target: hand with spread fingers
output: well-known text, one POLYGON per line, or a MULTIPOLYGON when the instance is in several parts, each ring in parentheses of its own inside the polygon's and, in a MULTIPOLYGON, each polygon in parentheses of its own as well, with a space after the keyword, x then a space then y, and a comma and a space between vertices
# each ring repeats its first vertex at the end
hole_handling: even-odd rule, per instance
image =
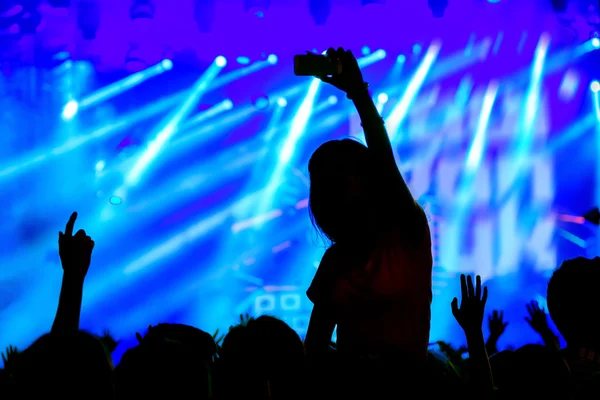
POLYGON ((17 348, 11 345, 6 348, 6 351, 1 354, 2 359, 4 363, 4 369, 7 371, 12 372, 13 364, 15 364, 15 358, 17 358, 19 354, 19 352, 17 348))
POLYGON ((451 304, 453 315, 465 332, 481 331, 484 315, 485 306, 487 299, 487 287, 482 288, 481 281, 481 277, 477 275, 475 286, 471 276, 466 277, 462 274, 460 278, 461 286, 461 302, 459 307, 457 298, 454 298, 451 304))
POLYGON ((549 329, 546 313, 544 309, 539 307, 539 305, 536 301, 532 301, 526 305, 529 317, 524 318, 533 330, 540 334, 546 333, 549 329))
POLYGON ((503 334, 509 322, 505 322, 503 316, 503 311, 494 310, 488 318, 488 325, 490 333, 490 337, 497 339, 503 334))

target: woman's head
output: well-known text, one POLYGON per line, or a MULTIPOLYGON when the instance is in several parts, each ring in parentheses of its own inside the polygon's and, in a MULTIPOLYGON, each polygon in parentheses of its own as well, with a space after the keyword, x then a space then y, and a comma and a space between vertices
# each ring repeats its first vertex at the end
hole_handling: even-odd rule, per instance
POLYGON ((313 222, 333 243, 350 240, 365 232, 369 225, 369 216, 370 205, 369 198, 370 164, 368 148, 357 141, 348 139, 325 142, 313 154, 309 162, 310 188, 309 208, 313 222))

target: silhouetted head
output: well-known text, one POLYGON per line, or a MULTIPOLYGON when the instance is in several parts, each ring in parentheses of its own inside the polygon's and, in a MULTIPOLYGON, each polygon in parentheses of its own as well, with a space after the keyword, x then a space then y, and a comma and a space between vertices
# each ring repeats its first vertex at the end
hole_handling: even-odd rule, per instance
POLYGON ((309 205, 312 220, 318 229, 330 240, 334 243, 345 242, 349 240, 358 240, 357 236, 366 235, 371 225, 370 215, 371 205, 370 199, 371 165, 369 153, 367 147, 357 141, 349 139, 331 141, 324 143, 314 152, 309 161, 310 191, 309 205))
POLYGON ((525 398, 548 399, 563 399, 568 398, 570 387, 570 372, 567 364, 558 351, 539 345, 526 345, 515 351, 503 351, 490 358, 495 384, 498 388, 502 399, 525 398))
POLYGON ((210 394, 210 364, 216 351, 216 346, 210 334, 190 326, 175 324, 160 324, 150 328, 147 334, 141 340, 139 345, 127 351, 123 356, 119 365, 115 370, 115 390, 117 399, 147 398, 151 397, 176 398, 192 398, 199 399, 208 398, 210 394))
POLYGON ((158 325, 150 327, 147 334, 143 337, 143 343, 155 343, 164 341, 175 342, 179 343, 185 346, 199 358, 207 362, 211 362, 216 355, 217 351, 217 346, 212 335, 195 327, 182 324, 160 323, 158 325))
POLYGON ((285 399, 302 397, 304 365, 304 351, 302 341, 296 332, 283 321, 269 316, 262 316, 231 328, 224 340, 221 348, 219 374, 220 378, 221 398, 236 398, 240 397, 261 398, 268 397, 285 399))
POLYGON ((186 346, 179 343, 165 342, 151 345, 143 344, 128 350, 123 356, 120 363, 115 370, 115 399, 158 398, 184 398, 205 399, 209 398, 210 387, 209 382, 210 375, 207 363, 193 354, 186 346))
POLYGON ((600 293, 598 289, 600 285, 600 258, 588 259, 581 257, 564 262, 554 273, 548 284, 547 299, 548 311, 557 328, 567 342, 568 347, 575 348, 581 347, 600 350, 600 293))
POLYGON ((101 342, 93 336, 83 331, 68 335, 60 335, 46 334, 39 339, 19 356, 17 369, 14 374, 16 384, 19 395, 23 398, 67 398, 112 399, 113 395, 112 370, 112 363, 109 356, 101 342))

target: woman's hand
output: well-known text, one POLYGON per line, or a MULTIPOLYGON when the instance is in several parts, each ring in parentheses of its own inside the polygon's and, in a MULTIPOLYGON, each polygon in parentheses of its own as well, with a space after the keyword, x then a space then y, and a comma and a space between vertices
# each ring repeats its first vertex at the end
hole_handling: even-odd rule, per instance
POLYGON ((366 85, 363 79, 362 73, 356 59, 350 50, 345 50, 341 47, 336 50, 331 47, 327 52, 327 56, 334 62, 338 64, 338 69, 341 73, 331 76, 322 76, 316 77, 328 83, 345 92, 350 98, 355 93, 359 91, 366 90, 366 85))

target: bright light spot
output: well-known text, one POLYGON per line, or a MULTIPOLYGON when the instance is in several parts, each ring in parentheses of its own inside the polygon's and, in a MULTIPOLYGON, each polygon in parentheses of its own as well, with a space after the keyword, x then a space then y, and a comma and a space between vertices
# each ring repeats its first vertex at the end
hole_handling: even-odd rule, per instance
POLYGON ((416 55, 420 54, 422 51, 422 46, 420 44, 417 44, 413 45, 413 53, 416 55))
POLYGON ((166 70, 171 70, 173 66, 172 60, 166 59, 161 62, 162 67, 166 70))
POLYGON ((333 105, 337 104, 338 100, 338 99, 335 95, 331 95, 330 97, 329 95, 328 102, 329 104, 333 105))
POLYGON ((559 95, 562 101, 569 101, 573 99, 577 92, 579 85, 580 78, 578 74, 575 70, 569 69, 565 74, 559 88, 559 95))
POLYGON ((600 92, 600 82, 598 81, 593 81, 590 86, 591 90, 595 93, 596 93, 600 92))
POLYGON ((373 56, 377 57, 378 59, 382 59, 386 58, 387 54, 386 50, 380 49, 373 53, 373 56))
POLYGON ((591 41, 591 45, 595 48, 600 48, 600 38, 592 38, 591 41))
POLYGON ((98 161, 95 166, 95 170, 98 172, 102 171, 105 167, 105 161, 101 160, 102 161, 98 161))
POLYGON ((112 205, 118 205, 122 204, 123 201, 121 197, 117 196, 113 196, 109 199, 109 203, 112 205))
POLYGON ((272 54, 268 56, 267 60, 269 63, 274 65, 275 64, 278 62, 278 57, 276 55, 272 54))
POLYGON ((234 105, 232 101, 228 99, 223 101, 223 105, 224 109, 229 110, 231 110, 232 109, 234 105))
POLYGON ((399 55, 398 55, 397 59, 397 63, 401 64, 405 63, 406 59, 406 56, 402 54, 401 54, 399 55))
POLYGON ((223 56, 219 56, 215 58, 215 63, 217 67, 224 67, 227 65, 227 61, 225 57, 223 56))
POLYGON ((488 0, 488 4, 489 3, 495 4, 500 2, 500 0, 488 0))
POLYGON ((248 57, 242 56, 238 56, 236 60, 239 64, 244 65, 246 65, 250 63, 250 59, 248 57))
POLYGON ((388 100, 388 95, 385 93, 380 93, 377 98, 378 102, 382 103, 382 104, 387 102, 388 100))
POLYGON ((371 51, 369 47, 368 46, 364 46, 361 51, 362 51, 363 56, 364 55, 366 55, 370 54, 371 51))
POLYGON ((281 107, 283 107, 287 106, 287 100, 285 98, 281 97, 279 99, 278 97, 277 104, 281 107))
POLYGON ((71 119, 77 114, 79 105, 77 101, 71 100, 65 105, 63 109, 62 116, 65 120, 71 119))
POLYGON ((253 104, 256 108, 260 110, 264 110, 268 108, 270 104, 270 101, 267 95, 260 95, 253 100, 253 104))

